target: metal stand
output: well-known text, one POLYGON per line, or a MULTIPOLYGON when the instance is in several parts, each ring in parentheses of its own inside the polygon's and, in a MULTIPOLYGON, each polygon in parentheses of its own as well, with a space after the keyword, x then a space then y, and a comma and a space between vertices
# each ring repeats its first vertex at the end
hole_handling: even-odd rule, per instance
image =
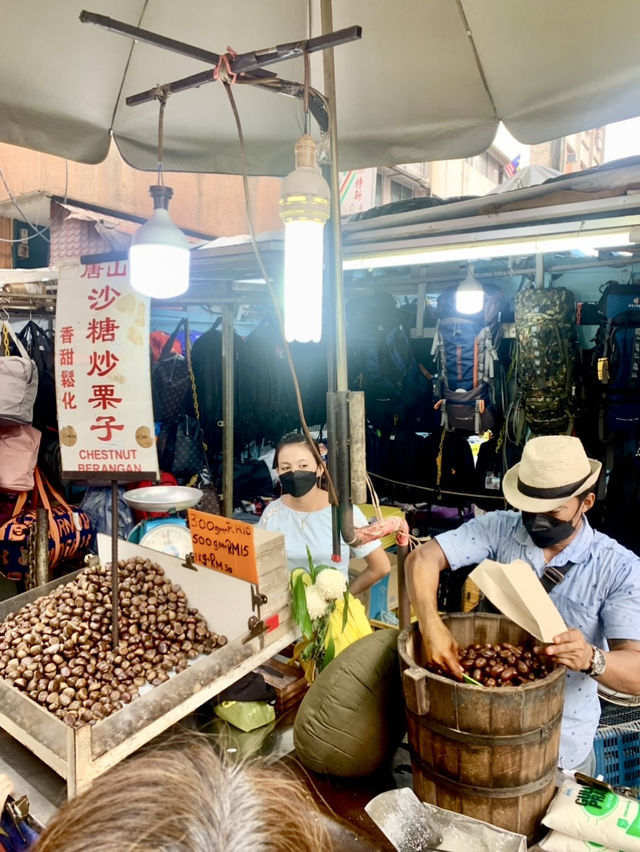
POLYGON ((118 487, 118 480, 113 479, 111 482, 111 501, 112 523, 111 540, 112 546, 111 579, 112 601, 112 641, 114 653, 117 649, 119 640, 118 631, 118 622, 119 618, 118 607, 118 498, 119 494, 118 487))

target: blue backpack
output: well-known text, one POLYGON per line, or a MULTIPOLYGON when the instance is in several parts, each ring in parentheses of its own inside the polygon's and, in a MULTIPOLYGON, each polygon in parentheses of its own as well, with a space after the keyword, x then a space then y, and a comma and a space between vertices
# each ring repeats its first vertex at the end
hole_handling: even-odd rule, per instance
POLYGON ((437 322, 432 351, 437 361, 440 384, 440 400, 436 404, 441 414, 441 424, 448 429, 454 428, 471 433, 479 433, 493 427, 499 414, 495 392, 495 381, 499 367, 497 348, 497 337, 503 300, 502 291, 496 285, 484 284, 484 308, 476 314, 463 314, 457 309, 456 302, 457 285, 448 288, 439 295, 437 307, 437 322))
POLYGON ((640 284, 621 284, 616 281, 608 281, 598 303, 600 322, 596 336, 595 356, 597 360, 597 376, 601 392, 600 403, 600 438, 605 441, 612 433, 637 432, 640 427, 640 284))

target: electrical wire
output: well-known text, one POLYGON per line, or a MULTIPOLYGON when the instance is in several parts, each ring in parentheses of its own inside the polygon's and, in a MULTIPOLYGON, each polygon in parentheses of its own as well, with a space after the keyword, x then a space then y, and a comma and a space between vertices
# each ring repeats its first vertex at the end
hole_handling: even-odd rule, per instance
MULTIPOLYGON (((62 216, 64 208, 61 206, 55 216, 45 228, 41 228, 33 223, 23 211, 8 185, 3 172, 0 167, 0 179, 4 186, 11 201, 23 220, 34 232, 23 239, 12 239, 0 238, 0 243, 15 244, 19 244, 39 236, 50 244, 50 237, 46 236, 46 231, 62 216)), ((65 186, 63 204, 67 203, 68 193, 68 184, 69 180, 68 171, 68 160, 65 159, 65 186)))

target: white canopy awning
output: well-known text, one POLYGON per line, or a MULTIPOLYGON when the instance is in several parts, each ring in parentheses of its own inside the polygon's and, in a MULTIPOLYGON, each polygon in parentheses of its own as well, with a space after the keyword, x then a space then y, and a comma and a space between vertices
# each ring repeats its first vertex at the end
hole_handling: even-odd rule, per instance
MULTIPOLYGON (((339 153, 340 169, 464 157, 488 149, 500 119, 520 142, 531 144, 640 114, 640 64, 637 60, 637 35, 640 30, 640 4, 635 0, 534 0, 401 0, 342 0, 333 4, 333 30, 361 24, 362 40, 335 47, 339 153)), ((153 170, 157 164, 157 103, 127 107, 125 97, 207 69, 207 64, 80 22, 82 8, 221 54, 229 46, 241 53, 308 37, 307 3, 302 0, 236 0, 232 4, 213 0, 26 0, 6 8, 0 31, 0 140, 88 163, 104 160, 112 134, 125 160, 137 168, 153 170)), ((166 111, 164 165, 167 170, 237 173, 241 170, 240 147, 228 99, 220 82, 170 96, 166 111)), ((249 173, 283 175, 293 167, 293 143, 304 127, 300 100, 237 84, 234 89, 246 140, 249 173)), ((303 60, 296 59, 268 67, 287 80, 303 81, 303 60)), ((312 54, 312 85, 324 90, 321 53, 312 54)), ((319 0, 314 0, 312 36, 320 32, 319 0)))

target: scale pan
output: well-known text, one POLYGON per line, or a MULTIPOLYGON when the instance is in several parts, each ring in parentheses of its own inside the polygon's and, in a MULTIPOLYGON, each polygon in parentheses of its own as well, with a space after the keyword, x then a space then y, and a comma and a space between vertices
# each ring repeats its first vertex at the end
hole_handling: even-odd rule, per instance
POLYGON ((156 512, 166 512, 171 510, 180 511, 195 506, 202 499, 202 491, 196 488, 184 486, 173 486, 154 486, 139 488, 127 491, 123 495, 125 500, 132 509, 156 512))

